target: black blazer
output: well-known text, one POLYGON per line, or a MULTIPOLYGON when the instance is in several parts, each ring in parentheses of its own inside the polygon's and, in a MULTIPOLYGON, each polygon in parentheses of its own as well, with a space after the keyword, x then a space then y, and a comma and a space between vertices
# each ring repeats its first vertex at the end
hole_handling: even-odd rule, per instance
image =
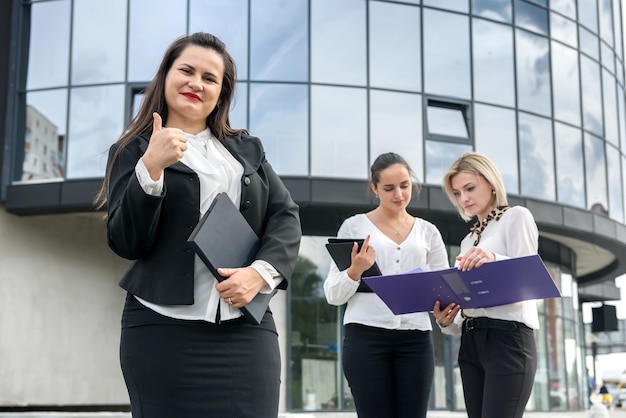
MULTIPOLYGON (((150 196, 143 191, 135 174, 135 166, 148 147, 149 135, 140 135, 125 147, 112 166, 108 191, 108 209, 107 240, 111 249, 120 256, 134 261, 120 281, 120 286, 132 294, 154 303, 166 305, 187 305, 194 303, 194 252, 187 239, 200 218, 200 186, 197 174, 180 161, 165 169, 163 193, 159 196, 150 196)), ((261 239, 261 246, 256 258, 269 262, 285 279, 278 288, 285 288, 293 272, 297 258, 301 234, 298 206, 293 202, 286 187, 267 161, 259 138, 240 134, 225 139, 224 145, 243 166, 241 205, 240 210, 248 222, 261 239)), ((119 144, 115 143, 110 149, 107 171, 119 144)))

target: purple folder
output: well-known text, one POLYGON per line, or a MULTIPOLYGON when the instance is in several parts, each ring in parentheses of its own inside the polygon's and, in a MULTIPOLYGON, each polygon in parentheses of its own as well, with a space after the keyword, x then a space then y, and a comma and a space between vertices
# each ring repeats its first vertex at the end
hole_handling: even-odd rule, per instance
POLYGON ((486 263, 478 268, 463 272, 456 268, 433 271, 424 271, 417 269, 401 274, 366 277, 362 278, 368 285, 386 304, 394 314, 401 314, 426 311, 432 311, 436 300, 440 300, 442 308, 453 301, 463 308, 477 308, 497 306, 526 300, 562 297, 539 255, 532 255, 486 263))

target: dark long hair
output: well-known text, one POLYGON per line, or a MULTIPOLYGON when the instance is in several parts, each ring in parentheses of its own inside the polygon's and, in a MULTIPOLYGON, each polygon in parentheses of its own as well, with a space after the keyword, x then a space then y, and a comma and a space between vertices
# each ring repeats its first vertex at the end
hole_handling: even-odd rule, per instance
POLYGON ((388 152, 379 155, 373 163, 370 169, 370 180, 373 185, 377 186, 380 180, 380 175, 382 171, 393 165, 398 164, 402 165, 406 168, 413 183, 413 189, 416 193, 419 193, 421 189, 421 185, 416 176, 407 162, 403 157, 396 153, 392 152, 388 152))
POLYGON ((140 134, 151 134, 153 123, 153 111, 160 114, 165 125, 168 117, 168 109, 165 99, 165 79, 174 62, 182 53, 185 48, 191 45, 203 47, 214 51, 222 56, 224 63, 224 72, 218 106, 207 116, 206 125, 219 140, 223 140, 228 136, 241 132, 248 133, 244 130, 231 128, 229 118, 230 107, 234 96, 236 81, 236 68, 234 60, 227 50, 226 45, 218 38, 212 34, 199 32, 176 39, 168 48, 163 57, 157 73, 151 82, 146 88, 143 102, 137 114, 130 122, 121 136, 117 141, 119 145, 110 163, 101 187, 94 201, 95 208, 99 209, 105 206, 107 199, 107 189, 113 164, 125 147, 140 134))

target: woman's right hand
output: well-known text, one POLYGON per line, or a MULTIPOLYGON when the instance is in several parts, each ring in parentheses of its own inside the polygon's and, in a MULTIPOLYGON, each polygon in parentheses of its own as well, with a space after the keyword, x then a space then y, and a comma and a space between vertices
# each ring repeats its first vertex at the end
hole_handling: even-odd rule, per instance
POLYGON ((368 235, 365 239, 360 249, 358 247, 358 243, 354 242, 351 255, 351 264, 347 271, 348 276, 355 281, 359 281, 363 273, 371 267, 376 262, 376 253, 374 248, 369 245, 370 236, 368 235))
POLYGON ((157 112, 153 112, 153 129, 149 144, 145 153, 141 158, 149 173, 151 178, 155 181, 159 179, 164 169, 177 162, 182 158, 184 153, 187 149, 187 139, 182 130, 177 128, 164 128, 162 124, 162 118, 157 112))

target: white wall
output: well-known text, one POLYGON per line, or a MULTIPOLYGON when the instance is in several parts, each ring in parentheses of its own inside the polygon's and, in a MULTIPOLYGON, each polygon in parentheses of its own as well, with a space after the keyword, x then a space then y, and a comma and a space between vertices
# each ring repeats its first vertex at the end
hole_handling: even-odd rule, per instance
MULTIPOLYGON (((10 214, 0 204, 0 406, 73 405, 120 405, 129 403, 119 364, 119 346, 120 322, 125 293, 117 283, 129 263, 113 253, 106 244, 105 225, 101 213, 89 213, 31 216, 22 217, 10 214)), ((282 362, 281 412, 285 410, 286 354, 286 295, 282 290, 273 299, 271 305, 279 333, 282 362)))

